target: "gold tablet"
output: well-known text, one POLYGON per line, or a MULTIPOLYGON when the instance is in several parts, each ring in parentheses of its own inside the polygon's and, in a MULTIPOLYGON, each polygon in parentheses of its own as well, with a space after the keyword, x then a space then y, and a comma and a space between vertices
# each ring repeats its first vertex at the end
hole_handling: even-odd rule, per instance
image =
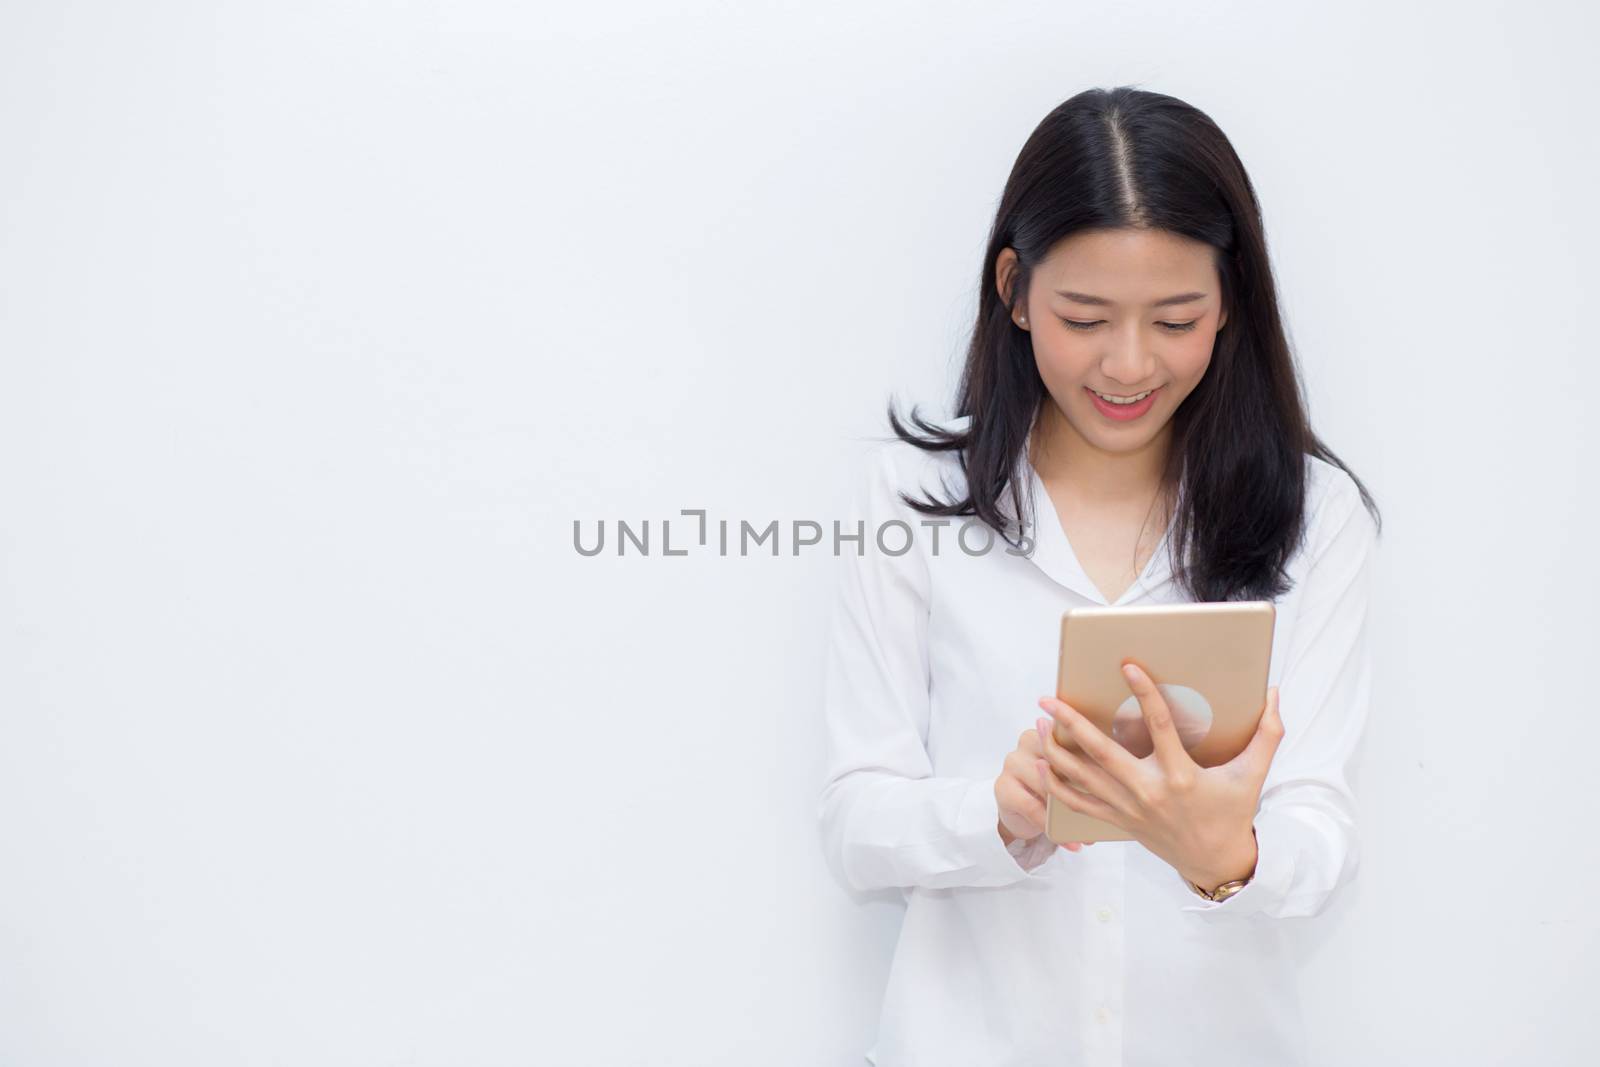
MULTIPOLYGON (((1209 767, 1229 762, 1245 748, 1256 729, 1265 706, 1275 613, 1271 600, 1125 607, 1071 608, 1063 614, 1056 695, 1139 758, 1152 753, 1153 745, 1139 704, 1120 669, 1130 659, 1143 668, 1164 695, 1186 749, 1197 764, 1209 767)), ((1051 795, 1047 800, 1046 834, 1055 842, 1133 840, 1133 835, 1108 822, 1073 811, 1051 795)), ((1059 722, 1054 724, 1055 739, 1072 752, 1080 751, 1059 722)))

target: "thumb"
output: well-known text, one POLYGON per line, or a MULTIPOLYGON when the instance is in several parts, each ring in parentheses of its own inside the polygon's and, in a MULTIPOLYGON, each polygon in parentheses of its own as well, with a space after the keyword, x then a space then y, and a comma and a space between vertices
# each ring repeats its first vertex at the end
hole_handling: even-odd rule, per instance
POLYGON ((1236 760, 1263 780, 1284 735, 1285 730, 1279 711, 1278 686, 1268 688, 1265 707, 1255 732, 1247 746, 1236 760))

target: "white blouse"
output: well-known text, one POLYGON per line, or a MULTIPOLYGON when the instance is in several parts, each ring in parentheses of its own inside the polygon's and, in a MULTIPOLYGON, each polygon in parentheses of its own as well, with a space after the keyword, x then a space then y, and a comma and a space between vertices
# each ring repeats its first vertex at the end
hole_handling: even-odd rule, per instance
MULTIPOLYGON (((826 757, 818 813, 823 854, 835 878, 854 891, 901 888, 907 906, 868 1063, 881 1067, 1292 1065, 1308 1060, 1294 971, 1281 920, 1315 916, 1356 873, 1360 851, 1348 774, 1367 718, 1371 672, 1368 626, 1377 531, 1352 479, 1337 467, 1308 455, 1308 536, 1288 567, 1294 588, 1278 600, 1268 684, 1278 686, 1285 733, 1269 769, 1255 820, 1259 859, 1252 882, 1221 904, 1197 896, 1174 869, 1135 841, 1102 841, 1070 853, 1042 836, 1007 847, 999 836, 994 784, 1006 756, 1041 714, 1036 699, 1054 693, 1060 614, 1069 606, 1108 603, 1080 566, 1036 470, 1020 461, 1035 506, 1025 531, 1037 541, 1031 556, 1020 555, 977 519, 926 517, 898 500, 897 489, 963 495, 964 481, 955 453, 928 453, 896 440, 873 447, 847 519, 839 551, 825 682, 826 757)), ((1165 535, 1143 573, 1115 604, 1187 602, 1173 580, 1165 535)))

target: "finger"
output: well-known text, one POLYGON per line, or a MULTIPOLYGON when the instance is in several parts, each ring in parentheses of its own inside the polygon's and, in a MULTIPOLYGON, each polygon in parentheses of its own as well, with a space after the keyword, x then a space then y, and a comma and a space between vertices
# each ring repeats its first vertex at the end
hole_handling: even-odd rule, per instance
POLYGON ((1125 748, 1071 706, 1053 697, 1044 697, 1038 703, 1059 723, 1065 728, 1070 738, 1087 757, 1125 789, 1129 796, 1135 795, 1135 787, 1142 777, 1138 759, 1125 748))
POLYGON ((1139 702, 1145 723, 1150 733, 1158 763, 1168 776, 1192 775, 1197 765, 1186 750, 1178 733, 1167 701, 1148 674, 1136 662, 1127 661, 1122 668, 1124 678, 1139 702))
MULTIPOLYGON (((1046 832, 1048 825, 1048 809, 1043 797, 1048 795, 1045 783, 1045 772, 1039 772, 1035 766, 1035 773, 1028 777, 1019 779, 1023 785, 1027 787, 1031 796, 1035 790, 1039 796, 1037 822, 1043 829, 1039 832, 1046 832)), ((1075 852, 1080 851, 1085 843, 1081 842, 1058 842, 1058 847, 1075 852)), ((1030 767, 1034 764, 1030 760, 1030 767)))
POLYGON ((1048 762, 1042 759, 1037 762, 1042 779, 1046 784, 1049 793, 1071 810, 1094 817, 1121 827, 1123 823, 1121 814, 1093 795, 1079 791, 1070 785, 1055 778, 1048 762))
POLYGON ((1279 712, 1278 686, 1268 688, 1266 704, 1255 733, 1245 748, 1230 764, 1236 764, 1245 769, 1259 781, 1264 781, 1271 763, 1286 731, 1279 712))
POLYGON ((997 790, 997 796, 1002 806, 1017 814, 1022 815, 1029 826, 1029 833, 1022 836, 1032 838, 1043 832, 1047 819, 1047 810, 1045 802, 1037 795, 1025 787, 1022 781, 1008 775, 1001 783, 997 790))
MULTIPOLYGON (((1043 742, 1051 720, 1042 717, 1036 721, 1034 732, 1023 737, 1023 742, 1019 744, 1019 750, 1013 753, 1019 760, 1033 766, 1034 762, 1022 756, 1022 751, 1030 751, 1036 755, 1043 751, 1043 742)), ((1044 798, 1048 795, 1045 772, 1041 772, 1031 776, 1018 775, 1018 779, 1031 794, 1039 796, 1039 808, 1042 813, 1039 817, 1039 824, 1047 828, 1048 820, 1048 810, 1044 798)), ((1087 844, 1092 842, 1058 842, 1058 847, 1075 852, 1079 851, 1087 844)))
POLYGON ((1009 753, 1004 763, 1004 767, 1008 774, 1016 780, 1042 803, 1047 794, 1039 782, 1033 768, 1035 760, 1041 758, 1036 754, 1029 754, 1019 750, 1009 753))
POLYGON ((1112 806, 1131 812, 1136 808, 1132 794, 1105 771, 1092 761, 1070 751, 1058 742, 1051 731, 1043 730, 1043 756, 1057 773, 1071 785, 1098 798, 1112 806))

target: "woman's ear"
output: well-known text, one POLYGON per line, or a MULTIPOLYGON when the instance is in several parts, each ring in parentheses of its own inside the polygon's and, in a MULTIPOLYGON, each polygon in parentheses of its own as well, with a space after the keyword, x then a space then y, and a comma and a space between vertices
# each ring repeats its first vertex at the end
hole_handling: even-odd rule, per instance
POLYGON ((1013 274, 1017 263, 1017 255, 1012 248, 1006 247, 998 254, 996 262, 996 282, 997 290, 1003 305, 1009 307, 1010 303, 1009 296, 1013 274))
POLYGON ((1014 302, 1011 297, 1015 289, 1014 283, 1018 267, 1018 257, 1013 248, 1006 247, 998 254, 996 262, 996 284, 1002 307, 1006 308, 1013 322, 1021 328, 1026 329, 1026 304, 1022 294, 1018 294, 1014 302))
POLYGON ((1217 330, 1220 332, 1226 323, 1228 316, 1228 309, 1224 306, 1220 312, 1217 330))

